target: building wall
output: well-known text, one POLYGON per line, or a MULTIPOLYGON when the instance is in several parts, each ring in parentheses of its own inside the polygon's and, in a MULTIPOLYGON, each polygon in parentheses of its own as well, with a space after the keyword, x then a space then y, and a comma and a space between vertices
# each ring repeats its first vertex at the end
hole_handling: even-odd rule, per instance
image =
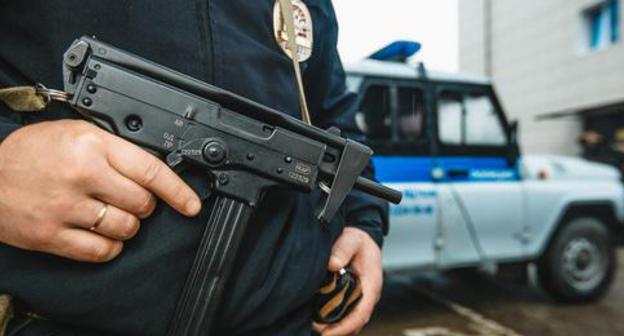
POLYGON ((485 42, 485 1, 481 0, 459 1, 459 11, 460 15, 459 24, 459 49, 460 53, 459 62, 459 67, 461 72, 482 75, 486 75, 485 56, 486 51, 485 42))
POLYGON ((542 114, 587 108, 624 101, 624 3, 620 2, 620 40, 614 45, 600 51, 589 51, 583 48, 582 11, 600 1, 592 0, 462 0, 460 4, 460 71, 491 76, 509 116, 520 121, 520 139, 525 152, 535 153, 578 154, 580 150, 578 143, 581 125, 578 119, 570 118, 536 122, 536 117, 542 114), (485 12, 490 7, 490 16, 485 12))

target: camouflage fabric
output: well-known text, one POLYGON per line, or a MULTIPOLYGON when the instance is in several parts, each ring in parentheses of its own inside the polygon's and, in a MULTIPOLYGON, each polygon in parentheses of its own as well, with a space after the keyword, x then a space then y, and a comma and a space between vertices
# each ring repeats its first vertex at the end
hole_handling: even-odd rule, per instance
POLYGON ((7 295, 0 295, 0 336, 4 336, 10 319, 13 317, 13 312, 11 302, 11 297, 7 295))
POLYGON ((43 110, 46 105, 45 99, 36 93, 36 89, 34 87, 24 86, 19 86, 0 89, 0 102, 4 102, 8 107, 17 112, 35 112, 43 110))

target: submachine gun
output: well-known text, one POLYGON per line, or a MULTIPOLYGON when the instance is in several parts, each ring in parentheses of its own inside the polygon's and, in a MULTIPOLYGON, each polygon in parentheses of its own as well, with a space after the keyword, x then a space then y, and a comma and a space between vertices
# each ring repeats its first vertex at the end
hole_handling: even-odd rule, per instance
POLYGON ((68 93, 70 105, 98 126, 163 157, 171 168, 178 169, 184 165, 203 169, 212 186, 214 200, 212 210, 170 327, 169 335, 206 335, 212 333, 214 319, 244 231, 252 213, 267 188, 279 186, 308 193, 319 187, 323 195, 317 214, 318 220, 323 223, 330 221, 352 188, 394 203, 401 202, 401 193, 360 176, 373 153, 369 147, 341 137, 338 129, 322 130, 245 98, 164 67, 89 37, 82 37, 74 42, 64 55, 63 64, 64 90, 68 93))

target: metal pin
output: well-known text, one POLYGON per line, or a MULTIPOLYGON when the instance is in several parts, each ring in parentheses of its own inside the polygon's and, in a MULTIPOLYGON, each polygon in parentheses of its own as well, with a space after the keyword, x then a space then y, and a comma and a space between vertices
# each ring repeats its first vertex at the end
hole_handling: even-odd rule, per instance
POLYGON ((331 188, 323 182, 320 182, 319 184, 319 188, 324 192, 327 194, 330 194, 331 192, 331 188))
POLYGON ((60 90, 49 89, 42 84, 40 83, 36 85, 36 94, 44 98, 46 105, 51 101, 68 102, 72 96, 68 93, 60 90))

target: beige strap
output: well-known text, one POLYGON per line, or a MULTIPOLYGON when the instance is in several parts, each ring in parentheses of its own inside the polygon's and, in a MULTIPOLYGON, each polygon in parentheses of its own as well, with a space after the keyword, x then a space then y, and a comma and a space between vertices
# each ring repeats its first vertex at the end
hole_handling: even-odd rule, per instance
POLYGON ((299 94, 299 100, 302 118, 304 122, 311 125, 311 120, 308 108, 299 61, 298 47, 296 41, 296 36, 294 22, 293 6, 291 0, 279 0, 282 14, 286 27, 288 38, 288 48, 291 52, 292 58, 299 94))
POLYGON ((13 87, 0 89, 0 102, 4 102, 11 109, 18 112, 35 112, 43 110, 46 106, 47 102, 44 96, 40 95, 35 87, 21 86, 23 87, 13 87))
POLYGON ((7 295, 0 295, 0 336, 4 336, 7 330, 8 325, 9 321, 13 318, 13 311, 11 301, 11 297, 7 295))

